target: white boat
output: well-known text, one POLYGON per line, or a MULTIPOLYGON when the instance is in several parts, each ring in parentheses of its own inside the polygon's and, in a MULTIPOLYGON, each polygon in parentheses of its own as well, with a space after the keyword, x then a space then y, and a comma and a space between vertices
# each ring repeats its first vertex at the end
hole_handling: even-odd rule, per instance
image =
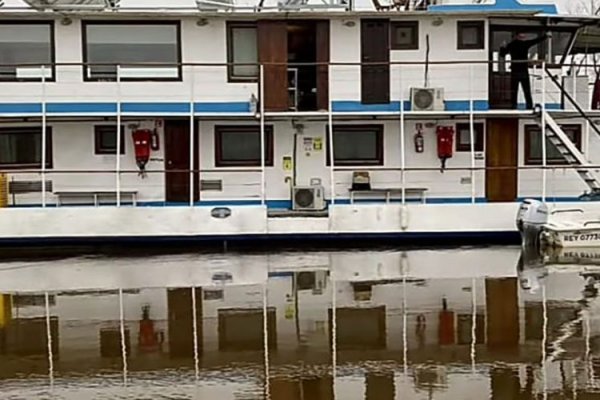
MULTIPOLYGON (((425 6, 425 2, 381 0, 358 2, 335 0, 280 1, 270 0, 125 0, 110 2, 102 0, 0 0, 0 245, 28 245, 151 242, 230 241, 333 240, 405 240, 416 242, 519 242, 513 218, 521 198, 561 197, 562 204, 579 207, 583 190, 600 190, 599 162, 600 129, 590 121, 600 115, 591 105, 589 67, 576 63, 577 75, 571 74, 572 60, 600 53, 586 38, 600 36, 599 17, 562 16, 553 1, 514 0, 506 1, 440 0, 425 6), (517 104, 510 103, 510 61, 500 55, 515 29, 525 29, 530 39, 544 38, 531 60, 533 110, 526 106, 520 89, 517 104)), ((587 226, 582 227, 586 246, 593 242, 587 226)))
POLYGON ((532 247, 569 248, 573 247, 580 248, 600 247, 600 213, 587 211, 583 208, 556 208, 551 210, 546 203, 536 200, 527 199, 521 204, 517 217, 517 226, 522 237, 522 242, 525 247, 532 247))

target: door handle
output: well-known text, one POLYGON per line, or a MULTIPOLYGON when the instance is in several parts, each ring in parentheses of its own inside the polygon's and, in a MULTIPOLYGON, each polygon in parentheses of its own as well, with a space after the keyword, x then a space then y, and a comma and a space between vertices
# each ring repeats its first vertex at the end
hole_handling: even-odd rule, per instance
POLYGON ((172 165, 173 163, 170 159, 167 163, 168 165, 172 165))

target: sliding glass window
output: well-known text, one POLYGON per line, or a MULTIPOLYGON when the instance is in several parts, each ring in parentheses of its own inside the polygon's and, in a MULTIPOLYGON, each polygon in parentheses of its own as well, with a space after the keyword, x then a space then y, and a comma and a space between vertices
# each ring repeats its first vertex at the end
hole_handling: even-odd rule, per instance
POLYGON ((117 80, 117 64, 121 67, 121 80, 181 80, 180 27, 179 23, 116 23, 84 22, 84 58, 86 65, 84 69, 84 80, 117 80))
POLYGON ((46 80, 53 80, 54 74, 54 57, 53 22, 1 22, 0 27, 0 81, 26 81, 42 79, 42 66, 44 66, 46 80))

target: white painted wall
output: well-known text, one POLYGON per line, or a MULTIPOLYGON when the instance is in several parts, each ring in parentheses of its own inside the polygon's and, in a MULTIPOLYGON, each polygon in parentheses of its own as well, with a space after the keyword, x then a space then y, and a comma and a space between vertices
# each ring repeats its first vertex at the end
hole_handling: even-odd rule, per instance
MULTIPOLYGON (((421 65, 392 65, 390 69, 391 101, 410 101, 410 87, 425 87, 424 77, 426 54, 426 36, 429 35, 429 62, 454 61, 488 61, 488 41, 486 32, 485 48, 481 50, 457 50, 457 22, 462 19, 454 17, 445 17, 441 26, 433 26, 434 16, 420 16, 419 17, 398 19, 398 21, 419 21, 419 50, 390 50, 390 62, 406 62, 421 63, 421 65)), ((446 99, 451 100, 488 100, 488 67, 486 63, 476 64, 436 65, 429 65, 429 79, 427 87, 439 87, 444 89, 446 99), (473 79, 470 86, 471 67, 473 79)), ((360 18, 339 18, 331 20, 331 62, 348 63, 357 63, 361 62, 360 31, 360 18), (353 22, 355 26, 347 26, 348 22, 353 22)), ((348 65, 333 66, 330 79, 334 100, 349 100, 360 101, 361 84, 360 66, 348 65)))
MULTIPOLYGON (((189 102, 192 95, 191 82, 196 102, 247 102, 252 94, 258 95, 258 85, 254 83, 228 83, 226 66, 197 66, 184 68, 182 82, 126 82, 121 84, 120 97, 123 102, 189 102)), ((418 51, 391 51, 391 61, 411 61, 423 62, 425 58, 425 35, 430 34, 430 61, 463 60, 487 60, 487 50, 456 50, 456 18, 447 18, 441 26, 432 26, 433 17, 419 16, 420 45, 418 51)), ((181 39, 182 61, 186 63, 223 63, 227 61, 226 18, 209 18, 207 25, 198 26, 194 17, 181 17, 181 39)), ((117 84, 113 82, 83 82, 83 75, 81 66, 58 66, 56 73, 56 82, 46 83, 45 95, 48 102, 113 102, 118 96, 117 84)), ((360 63, 360 19, 333 17, 331 21, 331 62, 360 63), (354 22, 354 26, 345 26, 348 21, 354 22)), ((56 63, 83 63, 81 19, 73 18, 73 24, 64 26, 56 20, 55 27, 56 63)), ((430 87, 444 87, 448 99, 468 100, 469 96, 468 74, 465 66, 430 66, 430 87), (462 79, 456 79, 458 72, 462 79)), ((331 72, 332 100, 360 100, 360 66, 333 66, 331 72)), ((409 86, 423 87, 423 66, 413 67, 404 66, 401 73, 399 67, 392 67, 391 80, 392 100, 400 100, 399 88, 402 83, 404 99, 408 100, 409 86)), ((42 94, 41 83, 2 83, 1 103, 39 102, 42 94)), ((487 100, 487 66, 483 64, 474 68, 473 96, 477 99, 487 100)))

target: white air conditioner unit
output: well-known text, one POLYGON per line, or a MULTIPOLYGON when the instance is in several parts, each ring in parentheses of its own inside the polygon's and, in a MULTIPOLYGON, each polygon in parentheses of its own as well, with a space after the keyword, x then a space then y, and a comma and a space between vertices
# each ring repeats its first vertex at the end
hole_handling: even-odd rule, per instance
POLYGON ((410 97, 413 112, 414 111, 444 111, 444 88, 411 88, 410 97))
POLYGON ((313 294, 322 294, 327 285, 328 275, 328 270, 318 270, 316 271, 300 271, 295 273, 296 287, 298 291, 308 290, 312 290, 313 294))
POLYGON ((322 186, 295 186, 293 189, 293 210, 322 210, 325 208, 324 189, 322 186))

